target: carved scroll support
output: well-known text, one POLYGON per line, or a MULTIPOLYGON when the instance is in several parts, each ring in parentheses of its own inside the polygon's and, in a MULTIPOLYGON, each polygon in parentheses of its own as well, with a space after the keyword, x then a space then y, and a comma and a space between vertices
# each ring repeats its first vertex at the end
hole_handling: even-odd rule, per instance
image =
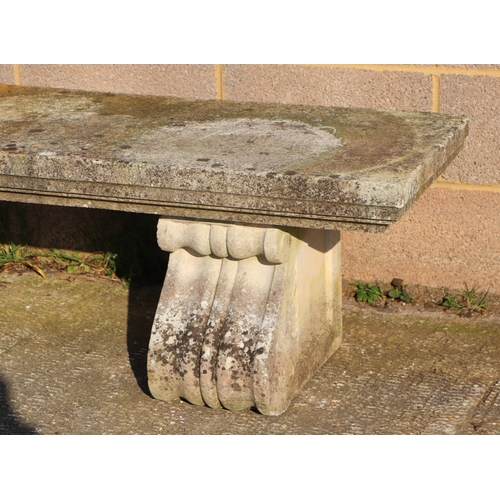
POLYGON ((167 274, 154 321, 148 354, 148 372, 150 391, 156 399, 165 400, 181 397, 194 404, 237 410, 254 407, 264 414, 277 416, 286 410, 293 397, 340 345, 342 328, 341 311, 340 231, 295 229, 286 231, 276 228, 178 220, 161 218, 158 225, 158 242, 162 249, 171 252, 167 274))

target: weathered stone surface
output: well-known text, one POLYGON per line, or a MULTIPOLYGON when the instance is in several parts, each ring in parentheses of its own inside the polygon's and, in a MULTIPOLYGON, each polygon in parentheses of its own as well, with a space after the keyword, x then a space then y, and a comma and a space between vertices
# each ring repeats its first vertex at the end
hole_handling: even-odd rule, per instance
POLYGON ((194 404, 237 410, 254 407, 266 415, 279 415, 287 409, 293 397, 340 345, 342 325, 341 315, 340 235, 338 231, 309 230, 281 231, 275 228, 236 226, 160 219, 157 237, 161 248, 171 252, 167 275, 158 306, 149 347, 148 376, 151 393, 156 399, 167 400, 182 397, 194 404))
POLYGON ((362 229, 379 232, 399 218, 457 154, 467 133, 467 118, 425 113, 210 101, 0 86, 0 197, 5 200, 127 210, 224 221, 297 227, 362 229))

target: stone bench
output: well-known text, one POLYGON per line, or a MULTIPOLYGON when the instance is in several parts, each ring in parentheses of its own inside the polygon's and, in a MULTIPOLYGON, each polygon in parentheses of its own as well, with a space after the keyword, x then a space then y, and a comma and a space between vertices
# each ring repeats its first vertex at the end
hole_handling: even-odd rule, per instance
POLYGON ((469 126, 466 117, 426 113, 200 100, 0 86, 0 200, 160 214, 157 239, 161 248, 172 253, 151 336, 148 359, 148 376, 151 393, 161 401, 181 397, 193 403, 238 410, 255 406, 263 414, 277 415, 286 410, 292 398, 338 347, 342 336, 341 305, 340 230, 382 231, 399 219, 460 151, 469 126))

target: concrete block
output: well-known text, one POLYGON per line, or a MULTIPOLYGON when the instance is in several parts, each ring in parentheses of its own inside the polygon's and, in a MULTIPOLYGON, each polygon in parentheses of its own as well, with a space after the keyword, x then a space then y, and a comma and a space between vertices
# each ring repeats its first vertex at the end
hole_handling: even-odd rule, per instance
POLYGON ((15 84, 14 73, 13 65, 9 64, 0 64, 0 83, 7 84, 15 84))
POLYGON ((500 78, 485 76, 443 75, 441 86, 441 112, 467 114, 470 118, 470 134, 460 155, 446 171, 443 177, 449 180, 473 183, 500 183, 500 112, 500 78))
POLYGON ((500 192, 495 192, 433 188, 424 193, 410 211, 384 233, 375 235, 351 231, 342 232, 343 256, 343 273, 345 277, 370 282, 378 280, 389 282, 395 277, 403 278, 405 282, 435 287, 444 286, 462 288, 465 281, 470 286, 477 285, 494 293, 500 293, 500 248, 497 241, 500 230, 500 219, 498 215, 500 204, 500 192))
POLYGON ((21 85, 101 91, 108 92, 159 95, 167 95, 207 99, 214 99, 216 96, 213 65, 144 65, 21 65, 21 85))
POLYGON ((351 107, 430 111, 432 103, 432 76, 421 73, 378 71, 344 68, 291 65, 225 65, 224 70, 224 86, 225 98, 232 100, 274 102, 351 107))

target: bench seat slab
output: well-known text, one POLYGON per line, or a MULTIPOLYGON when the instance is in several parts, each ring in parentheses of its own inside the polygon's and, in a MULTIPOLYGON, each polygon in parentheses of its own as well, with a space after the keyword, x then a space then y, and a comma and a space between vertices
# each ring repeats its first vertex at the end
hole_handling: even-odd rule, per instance
POLYGON ((0 198, 4 200, 150 213, 183 218, 247 224, 324 229, 342 229, 380 232, 399 219, 451 162, 461 148, 468 129, 468 118, 461 116, 417 112, 201 100, 22 87, 0 85, 0 198))

